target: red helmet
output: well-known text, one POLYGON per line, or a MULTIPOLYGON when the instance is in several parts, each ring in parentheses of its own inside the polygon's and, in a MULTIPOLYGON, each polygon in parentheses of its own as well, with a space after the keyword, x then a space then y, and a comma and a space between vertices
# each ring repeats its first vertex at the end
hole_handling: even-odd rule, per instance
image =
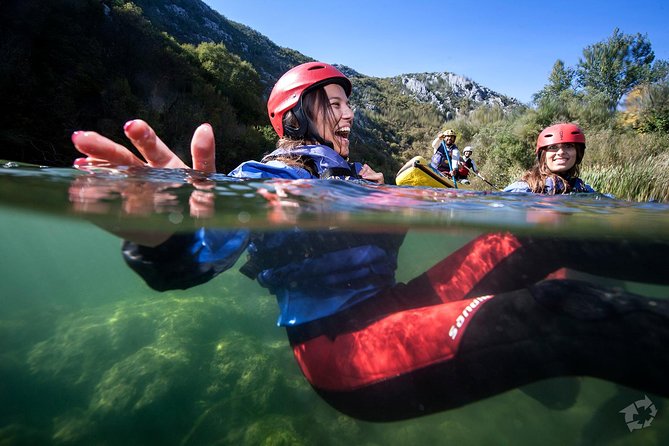
POLYGON ((285 73, 275 84, 270 94, 267 105, 269 117, 273 127, 280 137, 286 135, 296 137, 304 137, 308 127, 306 118, 301 110, 302 97, 308 91, 327 84, 336 83, 343 87, 347 96, 351 94, 352 87, 349 79, 337 69, 329 64, 318 62, 310 62, 296 66, 285 73), (300 122, 299 128, 284 128, 283 119, 285 113, 295 108, 296 116, 300 122))
POLYGON ((541 149, 555 144, 564 143, 580 143, 585 145, 585 137, 581 128, 575 124, 567 123, 563 123, 547 127, 540 134, 537 140, 536 150, 535 152, 537 156, 539 156, 541 149))

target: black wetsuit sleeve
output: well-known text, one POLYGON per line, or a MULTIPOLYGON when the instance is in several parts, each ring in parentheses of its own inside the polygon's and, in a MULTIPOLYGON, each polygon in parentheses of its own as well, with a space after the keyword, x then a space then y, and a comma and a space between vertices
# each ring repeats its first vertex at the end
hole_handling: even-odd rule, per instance
POLYGON ((217 275, 233 266, 247 245, 250 234, 247 230, 226 231, 206 229, 202 228, 196 232, 174 235, 162 244, 155 247, 148 247, 125 241, 122 250, 123 256, 127 264, 144 279, 147 284, 152 288, 159 291, 174 289, 184 289, 207 282, 217 275))

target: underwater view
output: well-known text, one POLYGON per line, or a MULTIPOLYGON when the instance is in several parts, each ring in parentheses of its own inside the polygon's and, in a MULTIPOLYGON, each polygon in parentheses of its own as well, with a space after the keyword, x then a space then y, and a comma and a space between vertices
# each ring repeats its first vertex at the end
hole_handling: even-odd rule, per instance
POLYGON ((668 399, 669 342, 669 204, 625 201, 600 195, 550 196, 367 184, 355 181, 243 180, 186 170, 127 168, 45 168, 2 161, 0 172, 0 445, 200 445, 204 444, 305 445, 507 444, 520 445, 669 445, 668 399), (152 249, 131 240, 154 240, 152 249))

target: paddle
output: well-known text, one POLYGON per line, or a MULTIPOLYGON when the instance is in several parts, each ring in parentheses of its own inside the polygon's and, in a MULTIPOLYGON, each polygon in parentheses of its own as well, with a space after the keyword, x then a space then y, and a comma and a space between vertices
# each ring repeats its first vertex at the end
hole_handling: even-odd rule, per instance
POLYGON ((499 188, 491 183, 481 175, 478 172, 474 172, 476 176, 477 176, 489 185, 495 189, 499 190, 499 188))
MULTIPOLYGON (((449 152, 445 144, 445 141, 442 140, 441 145, 447 158, 450 172, 454 172, 453 167, 451 162, 451 158, 449 154, 449 152)), ((452 180, 456 189, 458 188, 457 181, 455 175, 452 175, 452 180)))
MULTIPOLYGON (((494 185, 477 172, 473 172, 474 174, 485 182, 489 185, 495 189, 499 190, 499 188, 494 185)), ((461 166, 465 168, 468 172, 472 172, 472 170, 467 167, 464 163, 461 163, 461 166)))

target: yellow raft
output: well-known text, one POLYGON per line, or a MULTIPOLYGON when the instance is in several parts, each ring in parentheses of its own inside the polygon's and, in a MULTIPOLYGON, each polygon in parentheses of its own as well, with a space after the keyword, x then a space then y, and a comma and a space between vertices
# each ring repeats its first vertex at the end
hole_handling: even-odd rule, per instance
POLYGON ((423 186, 439 188, 447 188, 472 189, 469 184, 464 185, 457 182, 457 186, 452 179, 443 175, 431 167, 428 161, 421 156, 416 156, 406 163, 398 172, 396 176, 396 184, 402 186, 423 186))

